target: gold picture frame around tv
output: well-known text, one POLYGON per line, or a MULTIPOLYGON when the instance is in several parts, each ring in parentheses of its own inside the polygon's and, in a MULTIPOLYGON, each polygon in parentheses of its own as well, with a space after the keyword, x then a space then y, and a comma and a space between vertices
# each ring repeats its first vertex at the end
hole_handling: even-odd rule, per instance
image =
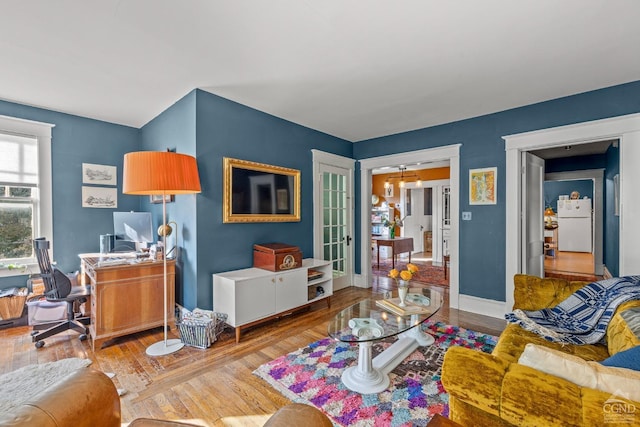
POLYGON ((300 222, 300 170, 224 157, 224 175, 223 222, 228 223, 259 222, 300 222))

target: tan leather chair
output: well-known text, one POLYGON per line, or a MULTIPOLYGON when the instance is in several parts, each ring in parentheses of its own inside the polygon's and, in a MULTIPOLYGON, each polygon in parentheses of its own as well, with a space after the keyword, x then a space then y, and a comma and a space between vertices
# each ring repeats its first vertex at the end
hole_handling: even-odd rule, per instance
MULTIPOLYGON (((325 414, 316 408, 308 405, 297 403, 292 403, 281 408, 269 418, 263 427, 290 427, 294 426, 317 427, 333 427, 333 424, 325 414)), ((193 427, 193 424, 171 421, 143 418, 138 418, 129 424, 129 427, 184 427, 189 426, 193 427)))
POLYGON ((49 388, 44 394, 27 399, 13 412, 0 414, 0 426, 6 427, 11 426, 64 427, 72 426, 77 427, 120 427, 121 423, 120 400, 114 383, 102 372, 89 368, 83 368, 76 371, 63 381, 49 388))

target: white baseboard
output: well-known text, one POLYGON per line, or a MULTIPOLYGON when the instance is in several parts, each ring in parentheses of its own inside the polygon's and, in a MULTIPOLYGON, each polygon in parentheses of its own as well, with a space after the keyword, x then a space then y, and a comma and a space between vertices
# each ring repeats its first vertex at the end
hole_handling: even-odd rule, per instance
POLYGON ((604 272, 603 277, 604 279, 608 279, 613 278, 612 274, 611 273, 607 268, 608 267, 604 266, 604 272))
POLYGON ((371 282, 370 280, 364 280, 364 277, 360 274, 354 274, 353 277, 353 283, 355 287, 363 288, 367 289, 372 287, 371 282))
POLYGON ((481 298, 473 296, 460 294, 458 300, 458 309, 461 310, 497 318, 504 319, 504 316, 507 311, 505 307, 506 302, 481 298))

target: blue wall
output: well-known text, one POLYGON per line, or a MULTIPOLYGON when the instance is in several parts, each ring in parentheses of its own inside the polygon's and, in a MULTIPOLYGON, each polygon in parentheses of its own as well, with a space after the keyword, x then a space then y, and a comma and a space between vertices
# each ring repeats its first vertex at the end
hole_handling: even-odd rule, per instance
MULTIPOLYGON (((252 244, 279 241, 300 246, 305 257, 313 255, 312 148, 358 159, 461 143, 460 210, 473 212, 473 221, 460 221, 460 291, 464 294, 504 301, 505 252, 505 233, 504 176, 505 168, 504 135, 640 112, 640 81, 470 119, 352 144, 343 140, 281 119, 199 90, 191 92, 140 130, 41 109, 0 101, 0 114, 56 124, 53 130, 53 161, 55 258, 65 271, 78 269, 77 253, 98 251, 98 236, 112 231, 112 209, 81 208, 81 166, 83 162, 118 166, 118 210, 152 210, 157 225, 160 221, 160 205, 149 206, 147 197, 121 195, 123 155, 129 151, 172 148, 197 157, 203 191, 200 195, 177 196, 175 204, 169 204, 169 218, 178 222, 184 280, 182 302, 188 307, 210 308, 212 304, 211 273, 251 266, 252 262, 252 244), (301 170, 302 219, 299 223, 222 224, 222 160, 225 156, 289 167, 301 170), (489 206, 468 206, 468 169, 498 166, 498 204, 489 206)), ((359 218, 359 174, 355 172, 356 223, 359 218)), ((618 226, 615 218, 605 223, 605 234, 617 232, 618 226)), ((11 286, 17 279, 0 279, 0 288, 11 286)), ((361 253, 359 228, 356 224, 356 254, 361 253)), ((612 185, 611 168, 607 170, 607 186, 612 185)), ((612 210, 612 202, 607 201, 607 211, 612 210)), ((606 255, 614 249, 605 247, 606 255)))
MULTIPOLYGON (((126 196, 121 193, 123 155, 138 146, 139 134, 138 129, 27 106, 8 102, 0 101, 0 114, 8 116, 54 124, 52 132, 53 218, 54 259, 62 270, 70 272, 79 269, 78 253, 95 252, 99 251, 99 234, 113 233, 113 212, 117 210, 137 210, 139 206, 139 198, 135 196, 126 196), (83 208, 81 199, 82 177, 82 163, 90 163, 116 166, 118 178, 118 209, 83 208)), ((0 288, 12 286, 24 286, 26 280, 25 276, 0 279, 0 288)))
POLYGON ((253 243, 283 242, 300 247, 304 257, 313 257, 313 203, 312 148, 351 158, 352 154, 352 143, 287 121, 203 91, 197 90, 197 155, 203 192, 197 198, 197 263, 198 267, 197 280, 198 288, 197 305, 203 308, 212 307, 212 273, 249 267, 253 264, 253 243), (286 223, 223 223, 223 156, 301 170, 301 221, 286 223))
MULTIPOLYGON (((169 149, 176 152, 196 156, 196 91, 192 91, 147 124, 141 129, 142 150, 149 151, 163 151, 169 149)), ((196 258, 197 248, 196 195, 176 195, 174 203, 167 203, 167 221, 175 221, 177 225, 177 234, 179 251, 176 268, 176 302, 194 309, 197 296, 196 275, 197 267, 196 258)), ((142 197, 144 209, 152 212, 156 227, 162 224, 162 204, 150 204, 147 197, 142 197)))
POLYGON ((470 211, 473 215, 473 221, 460 221, 460 293, 505 302, 505 252, 516 248, 505 248, 505 156, 503 136, 552 127, 640 112, 640 81, 630 83, 536 104, 488 115, 447 124, 360 142, 354 145, 354 158, 360 159, 453 144, 461 143, 460 160, 460 195, 451 195, 460 198, 460 211, 470 211), (470 206, 468 202, 468 169, 498 166, 498 201, 496 205, 470 206))

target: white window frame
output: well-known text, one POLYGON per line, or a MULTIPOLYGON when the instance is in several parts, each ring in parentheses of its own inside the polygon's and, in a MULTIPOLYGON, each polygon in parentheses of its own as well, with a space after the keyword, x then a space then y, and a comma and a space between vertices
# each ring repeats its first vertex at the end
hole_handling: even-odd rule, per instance
MULTIPOLYGON (((51 250, 53 250, 52 191, 51 143, 52 139, 52 128, 56 125, 47 123, 39 122, 0 115, 0 133, 4 133, 37 139, 38 165, 38 199, 34 205, 34 236, 40 236, 47 237, 51 244, 51 250)), ((36 258, 30 258, 23 263, 27 270, 0 268, 0 277, 7 277, 37 272, 38 267, 36 258)))

